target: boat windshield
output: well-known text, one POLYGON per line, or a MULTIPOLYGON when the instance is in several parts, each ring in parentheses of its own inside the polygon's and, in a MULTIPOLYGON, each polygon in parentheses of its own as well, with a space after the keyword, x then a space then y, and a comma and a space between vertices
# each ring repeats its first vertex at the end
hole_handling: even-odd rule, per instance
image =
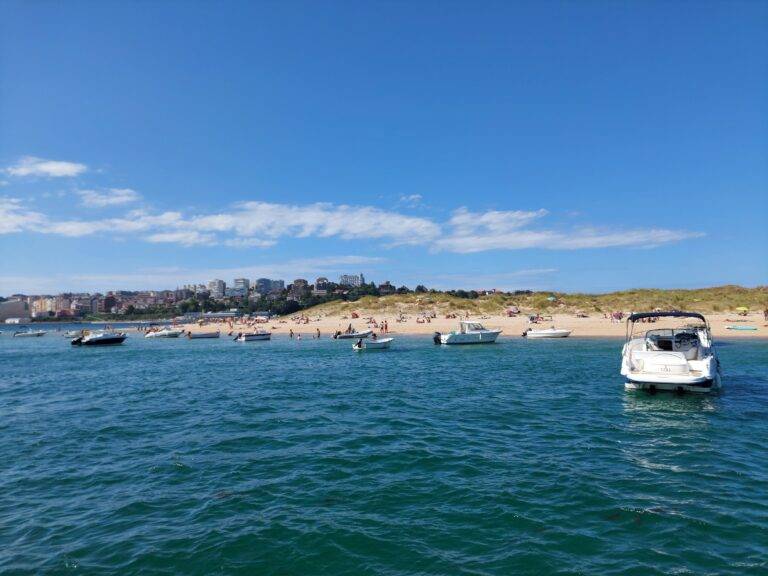
POLYGON ((463 322, 462 325, 463 331, 479 331, 486 330, 482 324, 474 322, 463 322))
POLYGON ((685 327, 685 328, 675 329, 671 328, 650 330, 646 332, 645 337, 646 345, 650 350, 665 351, 676 351, 698 346, 700 342, 696 329, 685 327))

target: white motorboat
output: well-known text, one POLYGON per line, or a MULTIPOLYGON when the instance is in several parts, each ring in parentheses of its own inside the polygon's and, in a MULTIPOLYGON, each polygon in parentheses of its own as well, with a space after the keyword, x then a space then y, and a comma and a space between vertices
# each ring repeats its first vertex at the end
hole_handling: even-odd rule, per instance
POLYGON ((352 348, 357 351, 366 350, 376 350, 389 349, 391 342, 395 339, 390 337, 391 338, 373 339, 369 339, 367 340, 360 338, 357 343, 354 344, 352 348))
POLYGON ((720 364, 713 343, 709 325, 703 315, 695 312, 648 312, 631 314, 627 319, 627 340, 622 350, 621 374, 627 378, 625 387, 630 390, 648 390, 652 392, 659 390, 701 392, 705 393, 717 390, 721 387, 720 364), (678 328, 654 328, 639 336, 634 336, 635 322, 649 318, 698 319, 702 324, 685 325, 678 328))
POLYGON ((183 330, 167 327, 160 329, 147 332, 144 336, 146 338, 177 338, 185 332, 183 330))
POLYGON ((371 335, 373 331, 369 329, 362 332, 353 331, 351 332, 343 332, 337 331, 333 336, 334 339, 354 339, 367 338, 371 335))
POLYGON ((45 335, 47 331, 39 330, 32 330, 30 329, 25 331, 18 331, 13 334, 13 337, 41 337, 45 335))
POLYGON ((255 332, 239 333, 235 339, 235 341, 239 342, 262 341, 271 339, 271 332, 261 331, 263 332, 255 332))
POLYGON ((483 344, 494 343, 503 330, 497 329, 486 329, 483 325, 478 322, 472 321, 459 321, 459 330, 443 334, 439 332, 434 332, 433 341, 437 344, 455 345, 462 344, 483 344))
POLYGON ((569 336, 573 331, 564 329, 557 329, 553 327, 547 329, 541 329, 537 330, 529 328, 524 331, 522 335, 523 337, 531 339, 544 338, 564 338, 569 336))
POLYGON ((220 334, 219 330, 214 332, 196 332, 198 333, 188 332, 187 335, 187 339, 198 339, 219 338, 220 334))
POLYGON ((124 333, 111 331, 83 331, 82 335, 75 338, 71 341, 71 345, 115 345, 122 344, 128 336, 124 333))

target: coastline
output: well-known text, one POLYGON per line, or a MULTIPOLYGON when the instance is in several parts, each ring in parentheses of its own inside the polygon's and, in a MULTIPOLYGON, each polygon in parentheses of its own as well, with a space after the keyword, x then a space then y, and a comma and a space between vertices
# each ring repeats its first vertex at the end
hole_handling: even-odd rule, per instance
MULTIPOLYGON (((387 335, 430 335, 436 332, 450 332, 458 327, 459 318, 430 317, 429 322, 417 322, 418 315, 409 314, 400 319, 391 314, 370 315, 361 310, 358 319, 343 315, 323 315, 280 317, 258 322, 226 321, 208 321, 202 324, 195 323, 181 325, 185 330, 195 332, 218 329, 225 333, 252 330, 268 330, 278 335, 292 332, 305 338, 313 338, 319 329, 322 338, 327 338, 337 331, 344 331, 350 323, 358 330, 372 329, 379 334, 383 333, 381 326, 385 320, 388 325, 387 335)), ((572 330, 571 337, 626 338, 626 320, 615 322, 594 314, 587 318, 579 318, 571 314, 555 314, 536 325, 529 324, 527 314, 511 317, 496 315, 470 315, 469 320, 478 321, 488 328, 501 328, 503 337, 520 337, 526 328, 548 328, 553 325, 557 327, 572 330)), ((706 315, 714 337, 722 339, 768 339, 768 325, 760 314, 753 313, 746 317, 738 317, 733 314, 718 313, 706 315), (726 326, 753 326, 758 330, 729 330, 726 326)), ((670 326, 661 322, 655 324, 636 324, 635 332, 670 326)))

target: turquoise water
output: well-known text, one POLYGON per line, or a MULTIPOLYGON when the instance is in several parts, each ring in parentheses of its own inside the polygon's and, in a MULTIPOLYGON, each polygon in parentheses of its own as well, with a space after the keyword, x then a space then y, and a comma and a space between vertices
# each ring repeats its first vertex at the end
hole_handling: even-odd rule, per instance
POLYGON ((60 336, 18 340, 0 336, 0 572, 6 574, 249 574, 272 575, 341 574, 768 574, 768 341, 721 344, 725 392, 713 398, 625 392, 618 372, 621 341, 590 339, 535 341, 511 338, 486 347, 436 347, 428 337, 398 337, 391 351, 352 353, 350 342, 276 339, 271 342, 240 344, 228 340, 146 340, 133 336, 120 348, 73 348, 60 336))

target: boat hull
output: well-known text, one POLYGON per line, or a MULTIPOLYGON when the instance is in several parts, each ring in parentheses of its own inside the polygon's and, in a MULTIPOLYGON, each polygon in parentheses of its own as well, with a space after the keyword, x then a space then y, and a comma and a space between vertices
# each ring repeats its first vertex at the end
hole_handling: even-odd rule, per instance
POLYGON ((542 331, 529 330, 524 336, 529 339, 559 338, 566 338, 571 334, 571 330, 540 330, 542 331))
POLYGON ((16 338, 23 337, 40 337, 44 336, 46 332, 42 331, 38 332, 22 332, 16 333, 12 336, 16 338))
POLYGON ((213 332, 211 333, 188 333, 187 336, 188 339, 203 339, 220 338, 220 332, 213 332))
POLYGON ((686 377, 677 376, 673 377, 665 377, 653 375, 631 376, 627 376, 627 381, 625 384, 625 390, 641 390, 653 392, 660 391, 678 392, 711 393, 719 391, 721 387, 721 378, 718 372, 714 376, 686 377))
POLYGON ((489 331, 470 333, 457 333, 441 334, 440 337, 441 344, 448 345, 461 345, 484 344, 490 344, 494 343, 502 331, 489 330, 489 331))
POLYGON ((243 334, 234 339, 239 342, 264 341, 271 339, 271 333, 261 333, 257 334, 243 334))
POLYGON ((109 346, 120 345, 127 339, 127 335, 114 335, 116 336, 91 338, 91 339, 79 337, 72 340, 72 345, 83 346, 109 346))
POLYGON ((358 344, 353 345, 353 349, 358 351, 367 350, 383 350, 388 349, 391 343, 395 339, 391 338, 376 340, 370 340, 363 342, 361 346, 356 345, 358 344))
POLYGON ((144 338, 176 338, 180 337, 183 331, 179 330, 169 330, 165 331, 151 332, 145 334, 144 338))
POLYGON ((372 334, 372 330, 368 330, 363 332, 357 333, 344 333, 333 336, 337 339, 351 339, 368 338, 372 334))

